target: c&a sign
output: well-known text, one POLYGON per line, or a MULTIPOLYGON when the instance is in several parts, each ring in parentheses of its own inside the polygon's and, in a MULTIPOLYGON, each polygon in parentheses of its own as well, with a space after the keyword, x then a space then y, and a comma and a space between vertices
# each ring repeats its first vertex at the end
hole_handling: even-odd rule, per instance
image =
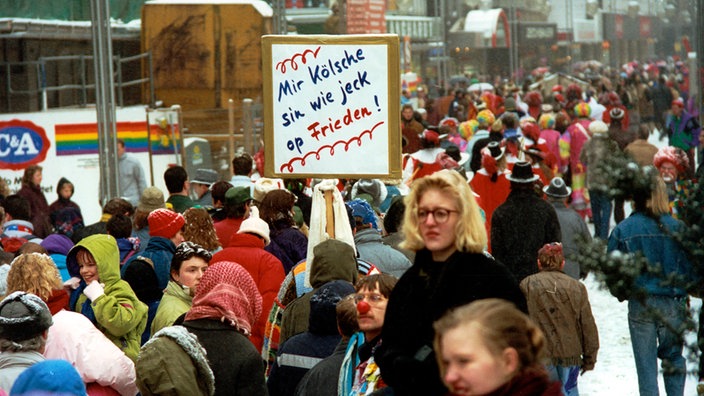
POLYGON ((14 119, 9 121, 0 121, 0 169, 22 170, 28 166, 43 162, 50 147, 50 142, 44 129, 29 121, 19 120, 14 119))

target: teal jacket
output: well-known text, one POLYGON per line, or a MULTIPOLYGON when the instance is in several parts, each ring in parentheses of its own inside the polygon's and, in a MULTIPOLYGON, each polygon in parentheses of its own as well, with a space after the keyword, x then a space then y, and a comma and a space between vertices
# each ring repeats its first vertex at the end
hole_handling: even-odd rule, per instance
MULTIPOLYGON (((67 257, 67 265, 72 276, 78 276, 77 252, 82 249, 88 250, 94 258, 97 264, 99 280, 104 287, 104 295, 99 297, 91 304, 97 327, 131 359, 135 360, 139 352, 141 336, 146 327, 148 307, 138 299, 128 283, 120 279, 120 260, 119 251, 115 238, 106 234, 95 234, 82 239, 76 246, 72 248, 67 257)), ((72 309, 83 314, 83 304, 88 298, 81 292, 72 309)), ((74 293, 83 289, 79 288, 74 293)))

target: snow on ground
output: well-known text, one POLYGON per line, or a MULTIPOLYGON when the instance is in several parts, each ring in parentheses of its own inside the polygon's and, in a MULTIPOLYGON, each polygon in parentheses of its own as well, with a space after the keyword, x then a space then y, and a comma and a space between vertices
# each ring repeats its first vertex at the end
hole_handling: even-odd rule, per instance
MULTIPOLYGON (((624 396, 638 395, 637 377, 628 328, 627 315, 627 302, 620 303, 605 289, 601 289, 599 283, 590 274, 584 282, 588 290, 593 313, 598 328, 600 341, 600 348, 594 370, 586 373, 579 378, 579 390, 581 396, 614 395, 624 396)), ((695 396, 697 379, 693 373, 687 376, 684 396, 695 396)), ((701 305, 701 300, 693 298, 691 304, 697 311, 701 305)), ((696 342, 696 333, 687 334, 688 343, 696 342)), ((661 373, 659 377, 661 395, 666 395, 661 373)), ((688 371, 696 370, 697 362, 688 362, 688 371)))

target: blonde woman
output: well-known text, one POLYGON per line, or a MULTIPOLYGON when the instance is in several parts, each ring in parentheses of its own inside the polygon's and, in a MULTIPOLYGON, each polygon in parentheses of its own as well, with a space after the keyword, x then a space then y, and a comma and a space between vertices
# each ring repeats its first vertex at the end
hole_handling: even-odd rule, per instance
POLYGON ((395 395, 446 394, 447 390, 441 381, 432 346, 434 334, 432 324, 450 309, 479 299, 493 297, 506 299, 526 311, 525 299, 515 279, 503 265, 498 263, 483 250, 488 240, 479 208, 470 188, 456 171, 444 170, 416 181, 407 197, 403 229, 405 236, 404 247, 416 251, 415 263, 400 279, 389 298, 382 335, 383 343, 375 352, 375 360, 379 364, 384 381, 393 388, 395 395))
POLYGON ((653 168, 645 168, 642 178, 651 178, 652 182, 650 186, 633 190, 634 211, 630 216, 616 226, 609 236, 607 248, 608 254, 617 251, 627 255, 643 255, 652 267, 637 277, 631 290, 632 295, 628 296, 628 319, 640 394, 658 394, 658 359, 662 359, 662 366, 670 368, 662 372, 668 394, 683 394, 686 376, 686 359, 682 356, 684 340, 678 329, 683 328, 689 314, 686 281, 697 279, 696 272, 688 258, 686 252, 673 236, 683 231, 685 224, 670 215, 665 183, 662 177, 653 175, 653 168))

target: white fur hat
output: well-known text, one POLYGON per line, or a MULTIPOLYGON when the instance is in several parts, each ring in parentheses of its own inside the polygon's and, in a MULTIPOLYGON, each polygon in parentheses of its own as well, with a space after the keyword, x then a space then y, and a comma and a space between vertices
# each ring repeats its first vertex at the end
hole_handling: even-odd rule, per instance
POLYGON ((269 226, 264 220, 260 219, 257 207, 252 206, 250 209, 250 215, 247 219, 242 222, 238 231, 239 234, 244 233, 250 233, 255 234, 263 238, 266 246, 270 243, 270 231, 269 226))

